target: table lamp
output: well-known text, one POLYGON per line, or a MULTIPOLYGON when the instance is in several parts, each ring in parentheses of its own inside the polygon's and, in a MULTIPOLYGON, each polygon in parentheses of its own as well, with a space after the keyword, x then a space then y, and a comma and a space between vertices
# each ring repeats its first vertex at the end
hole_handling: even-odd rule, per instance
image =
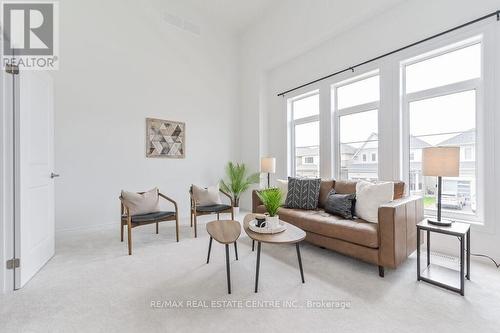
POLYGON ((428 219, 428 223, 441 226, 450 226, 452 222, 448 220, 441 220, 441 206, 442 184, 442 177, 459 177, 460 155, 460 147, 429 147, 427 148, 423 148, 422 153, 422 174, 425 176, 433 176, 438 177, 437 214, 437 219, 428 219))
POLYGON ((275 174, 276 165, 276 161, 274 157, 265 157, 261 159, 261 172, 266 173, 267 173, 267 186, 269 189, 270 185, 270 175, 271 173, 275 174))

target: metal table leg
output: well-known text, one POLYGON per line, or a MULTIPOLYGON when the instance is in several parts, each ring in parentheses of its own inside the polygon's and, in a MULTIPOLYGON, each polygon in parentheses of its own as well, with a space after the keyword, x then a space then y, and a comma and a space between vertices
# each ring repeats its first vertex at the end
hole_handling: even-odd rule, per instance
POLYGON ((465 266, 464 259, 464 254, 465 250, 464 243, 464 236, 460 236, 459 239, 460 237, 460 293, 463 297, 464 295, 464 270, 464 264, 465 266))
POLYGON ((207 263, 206 261, 207 265, 209 262, 211 249, 212 243, 212 239, 213 241, 212 237, 210 237, 209 244, 207 259, 207 263))
POLYGON ((259 292, 258 291, 259 272, 260 266, 260 262, 261 246, 261 242, 258 242, 257 245, 257 253, 256 270, 255 288, 255 293, 259 292))
POLYGON ((229 256, 229 245, 227 244, 225 244, 226 258, 226 264, 227 278, 228 290, 228 294, 231 294, 231 290, 230 273, 229 256))
POLYGON ((417 227, 417 281, 420 281, 420 246, 421 242, 420 237, 421 239, 421 231, 419 227, 417 227))
POLYGON ((427 268, 430 264, 430 232, 431 231, 427 230, 427 268))
POLYGON ((296 248, 298 260, 300 271, 302 282, 303 283, 305 283, 303 269, 302 262, 301 258, 300 249, 299 243, 296 243, 296 248))
POLYGON ((238 254, 237 247, 237 243, 235 240, 234 244, 235 254, 236 260, 238 260, 238 254))
POLYGON ((467 274, 466 276, 469 281, 470 279, 470 254, 471 250, 470 245, 470 228, 467 232, 466 241, 467 239, 467 274))

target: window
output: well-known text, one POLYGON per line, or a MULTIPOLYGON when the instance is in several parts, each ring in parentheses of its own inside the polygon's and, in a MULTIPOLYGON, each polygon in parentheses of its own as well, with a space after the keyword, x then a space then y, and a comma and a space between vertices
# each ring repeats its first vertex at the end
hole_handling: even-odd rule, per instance
POLYGON ((307 157, 303 157, 303 164, 314 164, 314 157, 310 156, 305 156, 307 157))
POLYGON ((314 178, 319 177, 319 93, 316 91, 289 100, 289 119, 290 127, 289 127, 291 143, 291 174, 297 177, 307 177, 314 178))
POLYGON ((442 205, 444 217, 466 217, 476 214, 477 161, 473 153, 476 145, 476 125, 478 92, 481 86, 481 43, 476 40, 467 44, 445 50, 441 49, 435 54, 431 54, 403 66, 405 111, 408 121, 409 146, 408 144, 409 186, 410 192, 424 196, 424 206, 427 215, 436 215, 436 177, 426 177, 422 175, 421 152, 423 148, 435 146, 460 146, 460 177, 443 178, 442 205))
POLYGON ((333 86, 334 105, 336 106, 334 110, 338 125, 338 134, 339 154, 338 159, 340 163, 338 170, 338 177, 342 179, 361 180, 378 180, 378 119, 379 97, 379 77, 378 72, 373 72, 333 86))

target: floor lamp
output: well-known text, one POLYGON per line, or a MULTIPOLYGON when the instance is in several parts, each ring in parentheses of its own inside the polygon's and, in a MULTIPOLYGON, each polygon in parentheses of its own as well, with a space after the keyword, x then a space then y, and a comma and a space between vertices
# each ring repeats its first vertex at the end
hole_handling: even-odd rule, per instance
POLYGON ((274 157, 265 157, 261 159, 261 172, 266 173, 267 173, 267 188, 270 188, 270 173, 274 174, 275 172, 276 165, 276 161, 274 157))
POLYGON ((450 226, 452 222, 448 220, 441 220, 441 207, 442 185, 442 177, 459 177, 460 157, 460 147, 429 147, 427 148, 423 148, 422 153, 422 174, 425 176, 434 176, 438 178, 437 211, 437 219, 428 219, 428 223, 441 226, 450 226))

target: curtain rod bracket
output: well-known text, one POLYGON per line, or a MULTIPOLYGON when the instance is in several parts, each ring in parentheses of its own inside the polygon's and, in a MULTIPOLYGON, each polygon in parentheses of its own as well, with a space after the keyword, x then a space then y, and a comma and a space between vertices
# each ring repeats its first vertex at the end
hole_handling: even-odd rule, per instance
POLYGON ((350 67, 350 69, 354 74, 354 67, 350 67))

